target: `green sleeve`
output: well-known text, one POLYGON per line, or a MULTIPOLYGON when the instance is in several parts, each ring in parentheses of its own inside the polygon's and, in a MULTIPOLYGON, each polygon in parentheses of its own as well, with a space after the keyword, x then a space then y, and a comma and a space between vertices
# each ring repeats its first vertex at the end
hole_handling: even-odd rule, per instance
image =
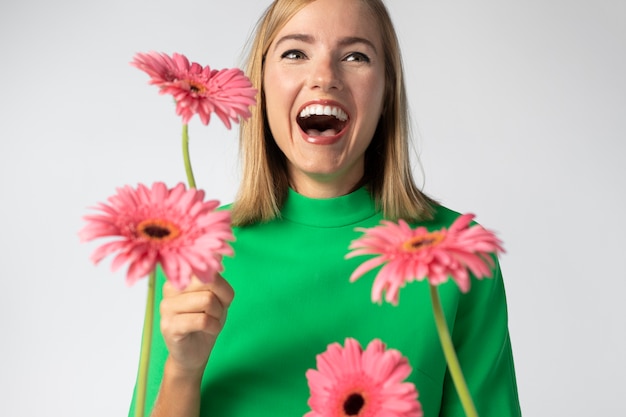
MULTIPOLYGON (((493 277, 480 280, 473 279, 471 290, 460 297, 459 306, 451 329, 453 341, 462 370, 478 413, 482 417, 517 417, 521 416, 509 333, 505 293, 500 268, 496 260, 493 277)), ((444 383, 440 417, 465 416, 450 374, 446 373, 444 383)))

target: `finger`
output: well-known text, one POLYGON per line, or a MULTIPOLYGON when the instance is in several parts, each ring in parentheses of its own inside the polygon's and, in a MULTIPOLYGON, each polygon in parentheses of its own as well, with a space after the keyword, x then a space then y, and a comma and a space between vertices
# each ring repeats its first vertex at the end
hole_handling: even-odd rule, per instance
POLYGON ((191 313, 203 313, 219 319, 224 313, 225 307, 215 292, 207 290, 202 291, 186 292, 176 294, 172 296, 165 298, 161 301, 160 307, 162 316, 191 313))
POLYGON ((217 337, 223 326, 223 322, 217 318, 204 313, 185 313, 171 316, 161 321, 161 330, 164 335, 170 335, 173 341, 177 342, 182 340, 190 334, 200 332, 212 335, 217 337))
POLYGON ((204 285, 209 287, 208 289, 217 295, 218 298, 225 309, 227 309, 231 304, 234 298, 234 290, 227 280, 217 273, 212 283, 204 284, 204 285))
POLYGON ((163 296, 168 297, 182 293, 205 291, 210 291, 215 293, 224 307, 228 308, 230 305, 234 297, 234 290, 226 280, 220 275, 216 273, 214 280, 208 283, 204 283, 194 276, 191 280, 189 285, 185 289, 180 290, 175 287, 167 280, 163 287, 163 296))

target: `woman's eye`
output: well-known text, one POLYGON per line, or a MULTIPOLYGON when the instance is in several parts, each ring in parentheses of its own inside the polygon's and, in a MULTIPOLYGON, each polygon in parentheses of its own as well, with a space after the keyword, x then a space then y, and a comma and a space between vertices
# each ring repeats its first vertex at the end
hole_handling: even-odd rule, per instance
POLYGON ((286 59, 296 60, 299 59, 303 59, 305 58, 305 54, 301 51, 297 50, 288 50, 281 55, 281 58, 286 59))
POLYGON ((358 52, 352 52, 345 57, 344 60, 350 62, 363 62, 368 63, 370 62, 370 58, 366 55, 362 53, 358 52))

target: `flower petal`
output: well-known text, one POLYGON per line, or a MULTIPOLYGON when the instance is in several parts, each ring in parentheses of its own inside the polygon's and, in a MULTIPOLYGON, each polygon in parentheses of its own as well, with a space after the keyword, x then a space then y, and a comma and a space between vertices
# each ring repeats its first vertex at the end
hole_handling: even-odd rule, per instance
POLYGON ((361 237, 352 241, 346 259, 365 255, 374 256, 358 266, 350 276, 350 282, 353 282, 371 270, 382 265, 374 280, 372 288, 372 302, 380 302, 384 291, 386 301, 395 305, 399 299, 399 289, 410 281, 427 279, 431 285, 439 285, 452 278, 463 292, 469 291, 471 282, 470 273, 479 278, 491 276, 494 263, 491 255, 503 251, 500 240, 491 232, 476 224, 472 225, 474 214, 464 214, 456 218, 449 228, 432 232, 423 226, 412 229, 408 223, 401 219, 396 223, 383 219, 380 224, 371 228, 358 228, 354 230, 364 233, 361 237))
MULTIPOLYGON (((168 279, 178 288, 182 289, 189 283, 193 273, 206 283, 222 270, 221 260, 223 255, 232 255, 232 249, 228 243, 234 239, 230 225, 230 211, 214 211, 220 203, 215 200, 204 202, 204 192, 196 189, 187 189, 182 182, 170 190, 163 182, 154 182, 150 188, 140 183, 135 190, 128 186, 118 188, 117 193, 109 198, 110 205, 101 204, 96 207, 101 213, 84 217, 87 223, 78 235, 83 240, 91 240, 97 237, 106 236, 120 237, 98 247, 90 257, 95 264, 110 254, 117 253, 111 264, 112 269, 116 270, 124 264, 128 262, 127 281, 130 285, 150 273, 160 261, 168 279), (152 235, 137 226, 145 222, 167 225, 168 233, 152 235)), ((185 65, 184 60, 179 57, 177 65, 185 65)))
POLYGON ((364 351, 356 339, 347 338, 343 347, 337 343, 330 344, 325 352, 317 356, 317 370, 307 370, 306 375, 311 395, 307 403, 311 409, 305 416, 313 417, 318 416, 331 417, 343 415, 336 412, 342 410, 348 396, 353 394, 356 386, 363 397, 368 398, 359 412, 358 416, 421 417, 423 413, 414 384, 403 381, 411 373, 411 367, 399 351, 391 349, 387 350, 384 344, 378 339, 372 340, 364 351))

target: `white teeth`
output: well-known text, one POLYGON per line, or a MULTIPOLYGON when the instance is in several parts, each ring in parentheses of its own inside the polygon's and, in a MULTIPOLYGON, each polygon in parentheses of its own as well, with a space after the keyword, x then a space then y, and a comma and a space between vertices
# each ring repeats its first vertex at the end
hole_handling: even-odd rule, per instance
POLYGON ((348 119, 347 115, 341 108, 333 106, 325 106, 318 104, 314 104, 306 107, 302 110, 299 116, 303 119, 312 115, 322 115, 333 116, 341 121, 345 121, 348 119))

